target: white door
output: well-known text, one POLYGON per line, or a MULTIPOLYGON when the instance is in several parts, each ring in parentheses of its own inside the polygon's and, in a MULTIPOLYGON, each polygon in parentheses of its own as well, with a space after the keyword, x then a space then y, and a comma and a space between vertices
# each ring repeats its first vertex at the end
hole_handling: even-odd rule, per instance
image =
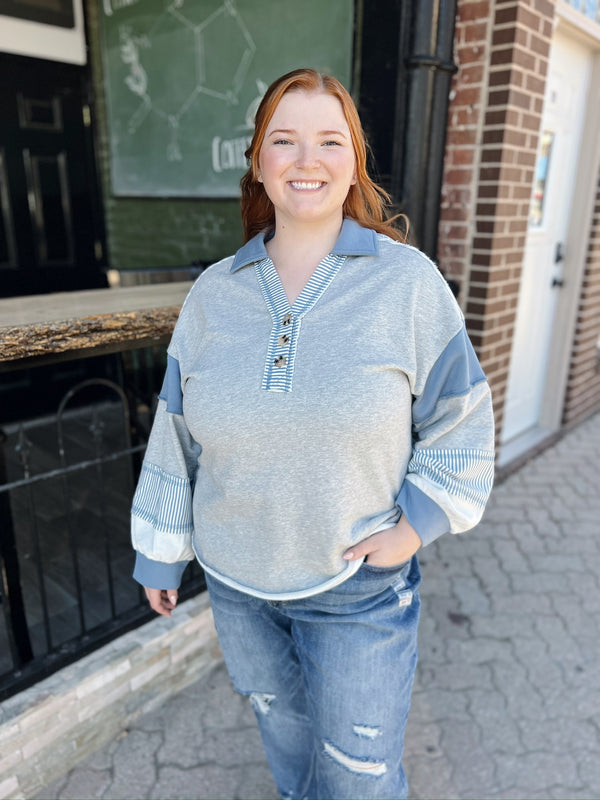
POLYGON ((586 47, 557 30, 552 43, 544 108, 525 251, 509 373, 502 442, 506 443, 539 427, 543 399, 547 383, 552 331, 558 297, 564 277, 564 245, 568 228, 579 149, 583 128, 591 69, 591 56, 586 47))

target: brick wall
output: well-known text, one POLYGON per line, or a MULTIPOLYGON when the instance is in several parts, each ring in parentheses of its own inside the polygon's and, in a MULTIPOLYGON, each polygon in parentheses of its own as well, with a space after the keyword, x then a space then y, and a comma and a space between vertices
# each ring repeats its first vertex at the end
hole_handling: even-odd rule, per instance
POLYGON ((464 304, 470 269, 472 235, 482 129, 487 92, 489 45, 492 16, 492 0, 459 0, 455 34, 454 59, 460 69, 453 79, 449 110, 438 244, 438 260, 447 277, 457 280, 461 286, 460 301, 464 304))
POLYGON ((563 421, 565 425, 575 424, 599 407, 600 400, 600 361, 598 357, 598 347, 600 343, 600 172, 599 175, 595 206, 591 222, 585 268, 568 380, 563 421))
POLYGON ((554 7, 550 0, 496 0, 495 4, 482 0, 459 0, 456 55, 459 65, 449 111, 449 130, 440 231, 440 264, 447 273, 462 282, 461 298, 470 334, 492 388, 498 431, 501 427, 524 250, 530 201, 548 64, 554 7))

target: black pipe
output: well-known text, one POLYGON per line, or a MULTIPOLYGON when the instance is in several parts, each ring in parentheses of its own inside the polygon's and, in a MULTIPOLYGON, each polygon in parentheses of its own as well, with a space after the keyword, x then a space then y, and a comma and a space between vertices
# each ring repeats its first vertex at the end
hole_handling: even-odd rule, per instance
POLYGON ((399 63, 394 149, 391 188, 392 195, 400 201, 401 208, 409 216, 413 242, 435 260, 437 253, 437 235, 439 220, 449 97, 452 76, 458 69, 453 60, 453 47, 456 11, 456 0, 414 0, 405 13, 399 37, 400 52, 403 56, 399 63))

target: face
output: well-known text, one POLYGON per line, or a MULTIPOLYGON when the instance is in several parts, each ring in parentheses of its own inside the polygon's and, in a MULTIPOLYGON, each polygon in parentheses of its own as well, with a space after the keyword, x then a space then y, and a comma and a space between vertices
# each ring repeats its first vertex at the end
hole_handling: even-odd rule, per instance
POLYGON ((355 183, 355 155, 350 133, 340 101, 328 93, 294 90, 286 93, 280 101, 269 123, 264 140, 259 152, 259 178, 275 208, 276 225, 291 221, 305 223, 335 221, 342 222, 342 208, 350 187, 355 183))

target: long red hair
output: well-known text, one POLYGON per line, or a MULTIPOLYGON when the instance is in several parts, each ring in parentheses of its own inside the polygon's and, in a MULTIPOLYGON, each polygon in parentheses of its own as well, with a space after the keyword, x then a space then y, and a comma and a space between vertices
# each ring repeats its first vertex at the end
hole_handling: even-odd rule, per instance
POLYGON ((355 105, 349 93, 337 79, 308 68, 302 68, 290 72, 273 82, 266 92, 257 110, 253 138, 245 154, 250 163, 249 168, 241 180, 241 211, 245 242, 265 229, 275 229, 275 209, 262 184, 257 178, 259 171, 259 155, 266 133, 268 125, 281 98, 287 91, 298 90, 328 93, 340 101, 350 132, 356 159, 356 183, 351 186, 343 206, 343 216, 354 220, 364 227, 373 229, 399 241, 406 241, 406 235, 395 227, 394 222, 401 218, 407 228, 408 222, 404 215, 389 217, 388 210, 391 200, 386 191, 371 180, 367 172, 367 142, 355 105))

